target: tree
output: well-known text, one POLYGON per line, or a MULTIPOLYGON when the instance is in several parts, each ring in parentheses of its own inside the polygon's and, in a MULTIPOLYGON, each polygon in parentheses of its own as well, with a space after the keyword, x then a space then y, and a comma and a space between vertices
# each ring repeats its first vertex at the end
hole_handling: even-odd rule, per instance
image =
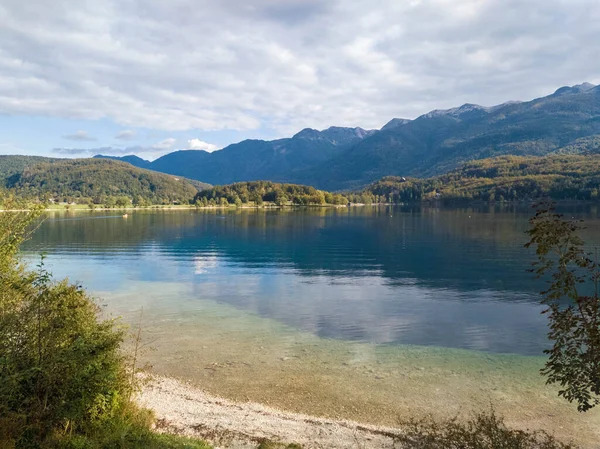
POLYGON ((283 206, 287 204, 288 200, 288 198, 284 192, 280 189, 275 191, 274 200, 275 204, 278 206, 283 206))
POLYGON ((579 411, 587 411, 600 403, 600 305, 599 290, 600 272, 596 258, 584 251, 583 241, 577 234, 581 227, 580 222, 564 220, 560 214, 555 213, 553 206, 545 204, 541 207, 530 221, 531 228, 527 232, 531 239, 525 246, 535 248, 538 259, 533 265, 532 271, 540 278, 550 276, 548 289, 542 292, 542 302, 547 308, 542 312, 548 316, 550 330, 548 335, 553 344, 552 348, 544 352, 550 356, 541 372, 546 376, 548 384, 558 383, 562 388, 558 394, 570 402, 576 402, 579 411))
POLYGON ((150 205, 150 202, 148 202, 140 195, 136 195, 133 200, 132 202, 133 206, 138 207, 142 207, 150 205))
POLYGON ((120 196, 116 198, 116 202, 115 203, 117 207, 126 207, 130 205, 131 204, 131 200, 129 197, 125 196, 120 196))
POLYGON ((259 194, 261 193, 255 192, 251 197, 254 202, 256 206, 262 206, 263 204, 263 200, 262 195, 259 194))
POLYGON ((109 196, 105 197, 105 204, 104 204, 106 208, 111 208, 115 207, 116 203, 116 198, 113 196, 109 196))

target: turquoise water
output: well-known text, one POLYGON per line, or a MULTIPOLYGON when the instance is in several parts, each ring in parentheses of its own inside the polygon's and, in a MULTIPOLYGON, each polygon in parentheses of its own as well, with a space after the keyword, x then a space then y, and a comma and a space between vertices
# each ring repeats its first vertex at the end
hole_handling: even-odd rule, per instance
MULTIPOLYGON (((46 252, 48 266, 57 277, 68 277, 94 292, 124 292, 133 284, 159 293, 163 284, 182 286, 178 296, 167 295, 160 307, 176 319, 179 309, 182 317, 207 300, 279 322, 293 329, 332 339, 384 344, 403 344, 470 349, 490 352, 538 355, 547 347, 545 320, 538 302, 538 293, 544 286, 526 271, 535 255, 523 247, 530 208, 482 208, 456 209, 379 207, 310 210, 146 211, 131 212, 126 219, 116 212, 52 213, 25 246, 26 256, 33 261, 38 253, 46 252)), ((586 218, 586 238, 593 243, 600 224, 596 208, 583 207, 566 211, 570 215, 586 218)))

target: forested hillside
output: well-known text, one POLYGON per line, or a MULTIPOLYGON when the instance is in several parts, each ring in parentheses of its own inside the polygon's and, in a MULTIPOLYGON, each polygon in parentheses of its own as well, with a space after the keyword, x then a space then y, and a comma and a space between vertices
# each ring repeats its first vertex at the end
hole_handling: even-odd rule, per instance
POLYGON ((308 186, 275 183, 268 181, 249 182, 237 183, 225 186, 216 186, 210 189, 199 192, 194 200, 196 204, 202 206, 235 204, 239 206, 244 204, 263 205, 263 203, 270 203, 281 206, 286 205, 344 205, 348 203, 348 199, 342 195, 321 191, 308 186))
POLYGON ((351 201, 364 202, 409 202, 427 200, 453 201, 458 200, 508 201, 529 200, 550 197, 555 200, 599 200, 600 180, 600 155, 583 156, 579 155, 553 155, 544 157, 528 157, 506 156, 469 162, 447 174, 427 179, 388 177, 374 183, 359 193, 350 195, 351 201))
POLYGON ((38 156, 10 155, 0 155, 0 185, 3 185, 10 176, 21 173, 25 168, 30 167, 39 163, 56 161, 57 159, 38 156))
POLYGON ((113 206, 190 203, 200 188, 209 186, 196 182, 193 183, 185 179, 137 168, 124 162, 101 159, 58 159, 30 158, 25 160, 17 156, 0 158, 0 173, 5 174, 1 181, 5 188, 24 198, 46 199, 59 202, 113 206))

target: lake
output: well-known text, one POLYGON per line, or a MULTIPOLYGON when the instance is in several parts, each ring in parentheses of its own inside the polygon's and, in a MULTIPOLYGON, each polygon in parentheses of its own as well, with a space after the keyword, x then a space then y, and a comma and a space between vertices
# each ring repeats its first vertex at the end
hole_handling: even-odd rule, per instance
MULTIPOLYGON (((102 299, 107 312, 141 327, 149 349, 144 359, 159 373, 187 378, 216 393, 236 399, 255 400, 298 411, 387 423, 406 412, 480 408, 491 402, 510 415, 520 411, 516 424, 532 421, 553 427, 555 419, 583 436, 598 429, 592 425, 594 413, 578 419, 574 407, 564 403, 537 373, 548 345, 546 323, 538 301, 543 284, 526 271, 536 256, 524 247, 531 208, 509 206, 458 208, 398 207, 394 206, 281 210, 215 210, 135 211, 124 218, 117 212, 52 213, 23 248, 32 265, 41 251, 47 254, 46 264, 56 277, 68 277, 102 299)), ((591 245, 599 243, 600 217, 596 206, 573 206, 564 213, 587 220, 584 237, 591 245)))

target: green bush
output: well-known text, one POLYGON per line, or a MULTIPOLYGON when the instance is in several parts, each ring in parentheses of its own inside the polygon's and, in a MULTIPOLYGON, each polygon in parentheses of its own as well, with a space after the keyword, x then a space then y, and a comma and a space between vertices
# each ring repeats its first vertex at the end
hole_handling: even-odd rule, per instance
POLYGON ((131 387, 127 381, 125 362, 119 350, 123 337, 123 330, 116 327, 113 321, 98 320, 98 308, 81 287, 65 282, 54 282, 41 263, 38 272, 28 272, 19 263, 15 256, 28 224, 36 217, 35 213, 6 213, 0 222, 0 233, 3 237, 0 270, 0 410, 0 435, 18 446, 30 446, 45 440, 59 429, 65 432, 87 432, 96 427, 100 427, 120 413, 130 394, 131 387))
POLYGON ((0 448, 79 448, 83 449, 134 448, 206 448, 202 442, 163 436, 151 432, 152 414, 148 411, 138 409, 130 399, 134 389, 132 371, 120 349, 126 332, 112 320, 102 320, 99 315, 99 308, 80 286, 63 281, 55 282, 44 268, 43 261, 35 272, 26 270, 17 257, 19 245, 28 235, 28 230, 39 215, 42 208, 27 212, 9 212, 0 214, 0 448))

